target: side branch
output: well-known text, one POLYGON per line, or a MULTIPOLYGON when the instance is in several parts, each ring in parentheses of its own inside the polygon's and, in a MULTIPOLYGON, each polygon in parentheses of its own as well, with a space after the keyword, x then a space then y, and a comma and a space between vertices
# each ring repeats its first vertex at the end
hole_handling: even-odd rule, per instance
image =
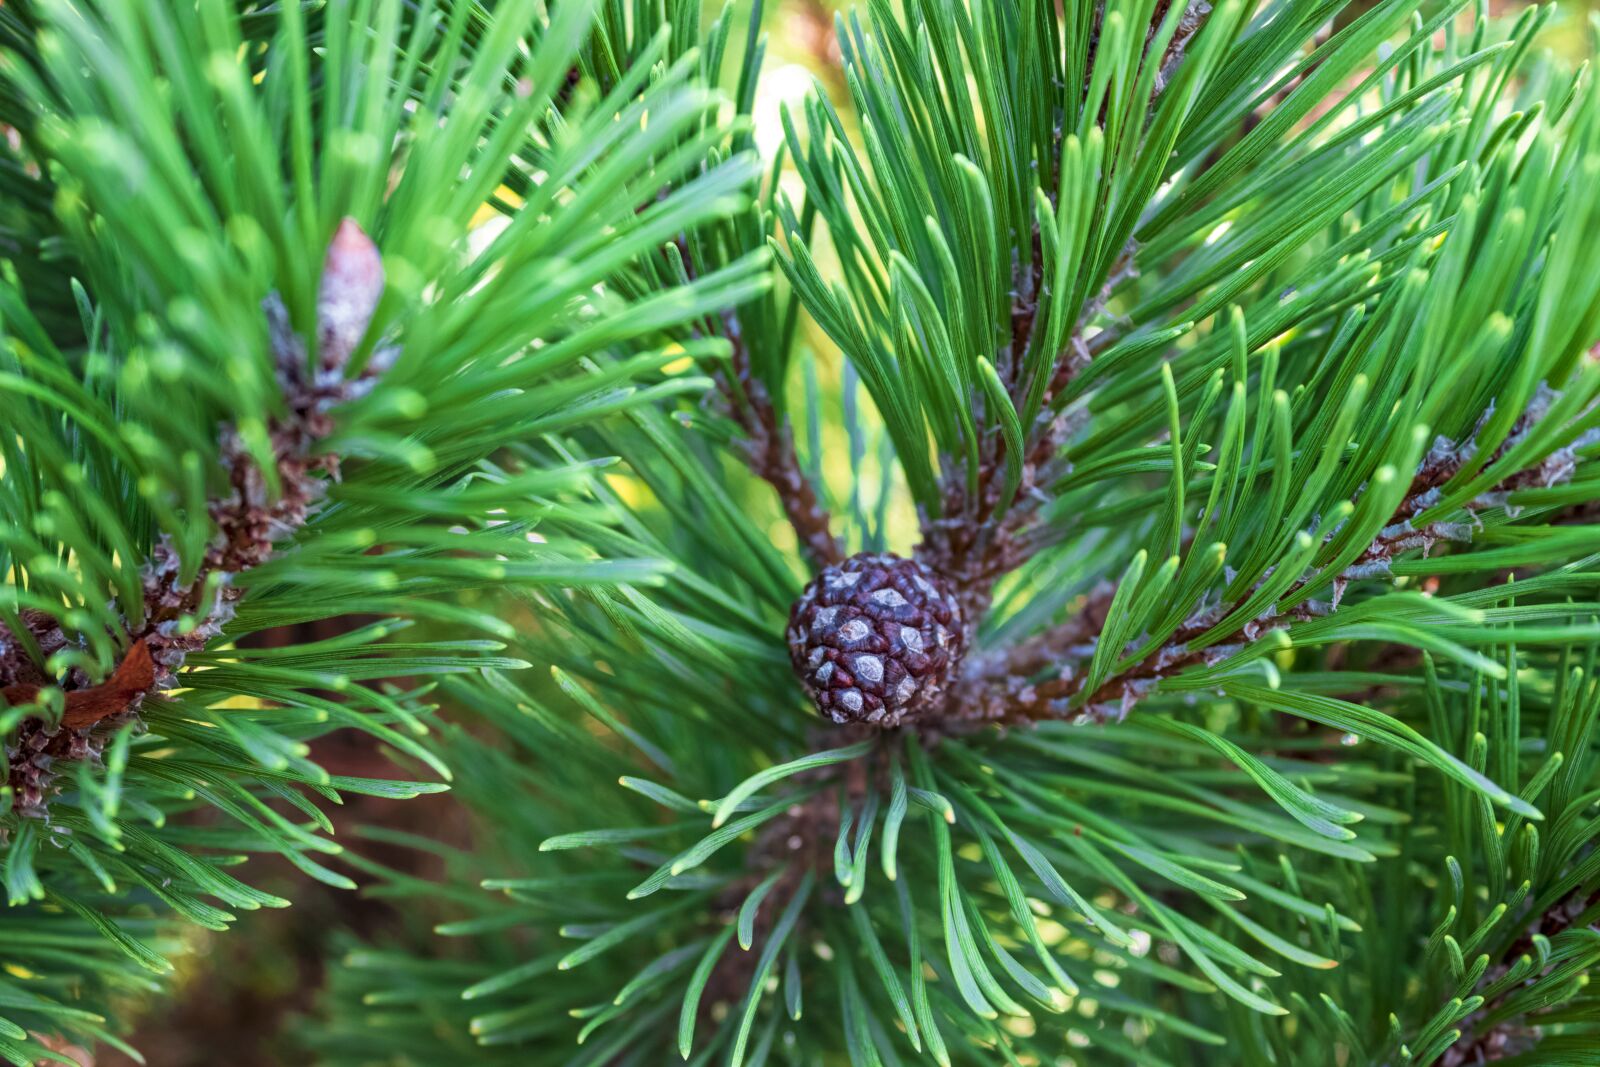
MULTIPOLYGON (((1410 488, 1389 522, 1355 560, 1336 574, 1320 573, 1301 578, 1278 600, 1294 602, 1294 608, 1280 612, 1275 603, 1253 618, 1242 620, 1228 634, 1201 647, 1190 647, 1249 598, 1249 593, 1230 604, 1211 604, 1186 620, 1172 636, 1133 667, 1104 681, 1094 692, 1085 694, 1077 666, 1090 657, 1103 626, 1110 592, 1097 593, 1078 616, 978 665, 963 685, 959 714, 973 720, 1019 722, 1076 717, 1095 721, 1118 720, 1162 680, 1191 667, 1219 664, 1271 631, 1336 612, 1348 583, 1388 575, 1395 556, 1418 549, 1425 552, 1441 542, 1471 542, 1478 512, 1506 504, 1508 493, 1523 487, 1558 485, 1573 476, 1576 449, 1588 443, 1594 432, 1508 477, 1466 505, 1467 521, 1434 521, 1419 528, 1410 521, 1436 505, 1442 488, 1477 452, 1473 437, 1459 444, 1440 437, 1420 465, 1410 488), (1300 594, 1327 584, 1331 601, 1304 599, 1300 594)), ((1545 390, 1536 397, 1490 462, 1505 454, 1542 419, 1555 395, 1545 390)))
POLYGON ((1600 904, 1600 892, 1578 887, 1544 912, 1531 916, 1522 933, 1480 980, 1475 991, 1486 999, 1482 1007, 1458 1025, 1463 1036, 1438 1060, 1440 1067, 1471 1067, 1531 1050, 1538 1044, 1537 1028, 1515 1013, 1508 1018, 1502 1008, 1507 998, 1547 977, 1559 965, 1554 961, 1523 973, 1519 981, 1511 963, 1540 958, 1535 947, 1535 937, 1551 942, 1573 930, 1587 934, 1600 933, 1600 924, 1596 924, 1596 909, 1600 904))
MULTIPOLYGON (((820 570, 844 560, 843 545, 832 532, 831 517, 800 464, 788 419, 777 409, 764 382, 756 375, 738 315, 731 309, 720 314, 722 334, 732 347, 727 367, 712 371, 724 412, 746 435, 738 447, 751 471, 775 488, 781 508, 796 534, 800 546, 814 569, 820 570)), ((696 277, 695 262, 682 235, 675 242, 678 256, 689 278, 696 277)))
MULTIPOLYGON (((1056 401, 1090 364, 1093 354, 1085 329, 1104 309, 1115 289, 1137 273, 1133 263, 1136 247, 1130 242, 1113 264, 1112 271, 1094 298, 1083 307, 1064 351, 1056 354, 1043 394, 1040 413, 1024 438, 1020 482, 1006 510, 1001 510, 1006 464, 1005 443, 992 422, 978 409, 980 440, 976 495, 968 494, 963 471, 951 463, 943 481, 943 518, 923 521, 924 541, 917 547, 917 557, 955 582, 966 618, 976 621, 988 610, 993 582, 1026 561, 1038 547, 1033 532, 1046 487, 1057 478, 1060 451, 1081 424, 1056 409, 1056 401)), ((1012 309, 1011 340, 996 364, 1014 404, 1023 406, 1027 386, 1022 373, 1028 345, 1032 340, 1043 271, 1037 253, 1031 269, 1019 279, 1012 309)))
MULTIPOLYGON (((945 457, 939 519, 923 516, 923 542, 917 547, 917 558, 954 581, 966 618, 975 622, 988 611, 994 581, 1025 562, 1039 546, 1033 532, 1044 488, 1054 480, 1060 452, 1076 426, 1059 412, 1055 403, 1093 358, 1095 344, 1085 329, 1101 312, 1117 287, 1137 273, 1133 263, 1135 248, 1131 240, 1114 262, 1098 293, 1081 309, 1063 352, 1054 353, 1037 422, 1024 431, 1020 480, 1010 501, 1005 498, 1006 445, 998 431, 998 421, 986 416, 981 398, 974 403, 979 441, 974 493, 964 463, 945 457)), ((1040 239, 1034 234, 1032 256, 1014 271, 1009 343, 993 354, 995 367, 1014 405, 1022 409, 1030 387, 1023 370, 1029 345, 1033 343, 1040 295, 1045 289, 1040 239)), ((1172 12, 1173 0, 1158 0, 1145 33, 1143 63, 1156 67, 1149 106, 1152 110, 1182 62, 1189 45, 1213 9, 1205 0, 1187 0, 1173 20, 1172 33, 1157 51, 1158 39, 1172 12)), ((1104 4, 1096 4, 1089 48, 1092 59, 1097 49, 1104 4)))
MULTIPOLYGON (((313 369, 304 345, 290 328, 286 309, 275 293, 264 302, 273 357, 285 409, 268 422, 271 470, 264 470, 232 427, 222 427, 218 447, 229 490, 208 503, 208 517, 216 530, 191 578, 169 536, 161 536, 143 567, 142 622, 127 629, 128 651, 108 681, 94 686, 76 669, 64 679, 51 678, 23 652, 16 635, 0 624, 0 692, 11 706, 33 703, 51 685, 65 690, 60 721, 26 717, 5 741, 14 804, 25 814, 42 814, 53 779, 55 762, 98 758, 105 739, 93 733, 98 724, 136 712, 147 693, 171 688, 188 655, 205 649, 232 618, 243 588, 238 578, 269 560, 278 545, 305 525, 321 497, 327 478, 338 476, 338 457, 315 452, 334 427, 331 409, 368 391, 394 353, 378 352, 357 379, 346 379, 345 366, 365 335, 384 288, 384 272, 378 249, 354 221, 346 218, 336 233, 326 255, 318 299, 318 360, 313 369)), ((51 615, 28 610, 19 617, 44 656, 66 649, 72 640, 51 615)))
POLYGON ((844 558, 843 547, 831 530, 831 518, 799 463, 792 432, 787 419, 778 412, 764 383, 755 375, 739 321, 731 311, 722 316, 724 335, 733 347, 728 369, 716 375, 717 386, 730 415, 746 434, 740 450, 752 471, 775 488, 782 508, 811 564, 818 569, 838 563, 844 558))

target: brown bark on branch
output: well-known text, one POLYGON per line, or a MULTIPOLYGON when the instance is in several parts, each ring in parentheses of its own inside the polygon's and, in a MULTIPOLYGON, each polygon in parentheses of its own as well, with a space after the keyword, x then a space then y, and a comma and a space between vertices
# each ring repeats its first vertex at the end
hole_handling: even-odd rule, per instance
POLYGON ((800 465, 789 422, 776 408, 763 382, 755 375, 739 321, 732 312, 722 315, 724 335, 733 347, 728 371, 716 375, 719 390, 732 418, 746 434, 740 448, 751 470, 774 487, 784 514, 794 529, 801 548, 817 569, 839 563, 844 557, 843 547, 831 530, 831 517, 800 465))

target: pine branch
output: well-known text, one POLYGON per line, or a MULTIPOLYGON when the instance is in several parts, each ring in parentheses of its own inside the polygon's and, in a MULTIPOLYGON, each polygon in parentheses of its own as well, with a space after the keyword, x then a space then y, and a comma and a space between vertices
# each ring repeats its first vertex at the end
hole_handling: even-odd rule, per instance
MULTIPOLYGON (((1502 1002, 1519 990, 1530 987, 1554 970, 1557 964, 1552 962, 1497 993, 1477 1011, 1459 1024, 1463 1035, 1439 1060, 1439 1067, 1472 1067, 1531 1050, 1539 1041, 1538 1031, 1520 1011, 1479 1030, 1481 1023, 1494 1018, 1502 1002)), ((1511 961, 1536 956, 1535 937, 1549 942, 1567 931, 1580 927, 1600 934, 1600 922, 1595 922, 1595 908, 1600 902, 1600 890, 1589 890, 1579 887, 1526 925, 1524 932, 1500 957, 1501 961, 1487 971, 1476 985, 1477 992, 1486 992, 1504 984, 1512 969, 1511 961)))
MULTIPOLYGON (((1005 499, 1006 443, 997 426, 985 417, 981 401, 976 408, 982 441, 976 495, 969 496, 960 464, 946 463, 943 481, 943 517, 936 520, 923 516, 923 541, 917 547, 915 557, 952 579, 966 619, 976 621, 989 609, 994 582, 1026 561, 1039 546, 1032 534, 1042 504, 1049 499, 1044 490, 1059 474, 1057 459, 1067 440, 1082 429, 1082 415, 1075 417, 1057 412, 1054 403, 1091 363, 1097 338, 1086 339, 1087 327, 1099 317, 1117 288, 1138 275, 1134 262, 1136 246, 1130 242, 1118 258, 1112 273, 1082 312, 1065 350, 1058 354, 1043 394, 1040 413, 1025 438, 1020 482, 1011 499, 1005 499)), ((1024 356, 1033 337, 1038 296, 1044 283, 1040 258, 1036 253, 1029 270, 1016 280, 1010 347, 1001 352, 997 369, 1015 408, 1023 408, 1029 383, 1022 378, 1024 356)))
MULTIPOLYGON (((1074 618, 1018 647, 1016 665, 1007 657, 991 658, 978 668, 989 676, 969 682, 967 701, 960 705, 973 718, 1013 722, 1077 716, 1096 721, 1119 720, 1162 680, 1195 666, 1220 664, 1274 630, 1337 612, 1348 583, 1387 576, 1396 557, 1411 551, 1427 552, 1443 542, 1471 543, 1479 512, 1508 505, 1509 493, 1532 486, 1549 487, 1568 481, 1575 470, 1577 450, 1600 439, 1594 430, 1501 481, 1466 505, 1467 521, 1432 521, 1419 528, 1411 522, 1438 504, 1443 486, 1477 456, 1477 435, 1493 412, 1485 412, 1471 436, 1458 443, 1439 437, 1418 468, 1401 503, 1367 548, 1336 574, 1308 574, 1254 618, 1238 620, 1233 630, 1201 648, 1191 650, 1190 643, 1210 632, 1246 601, 1259 584, 1231 603, 1209 605, 1184 622, 1174 635, 1136 665, 1102 683, 1092 694, 1082 693, 1083 679, 1073 662, 1059 663, 1053 677, 1035 683, 1032 679, 1051 657, 1073 657, 1075 645, 1089 645, 1103 628, 1109 601, 1088 605, 1083 623, 1074 618), (1326 585, 1332 588, 1329 602, 1302 598, 1302 594, 1326 585), (1294 606, 1280 614, 1276 604, 1287 601, 1294 606)), ((1487 463, 1492 464, 1513 449, 1540 423, 1557 397, 1551 390, 1542 387, 1487 463)))
MULTIPOLYGON (((60 719, 28 717, 6 741, 14 803, 25 815, 42 813, 59 762, 98 759, 108 735, 94 731, 103 720, 114 724, 137 712, 146 694, 171 688, 188 655, 202 651, 223 632, 248 584, 248 572, 264 563, 310 519, 328 480, 338 478, 338 456, 316 451, 334 427, 332 409, 367 392, 393 353, 381 353, 352 379, 345 370, 364 336, 385 285, 379 250, 352 218, 342 221, 327 251, 317 301, 317 360, 314 368, 276 293, 263 302, 284 408, 268 422, 266 464, 233 427, 223 427, 217 444, 229 491, 207 504, 214 532, 197 566, 187 566, 169 536, 161 536, 143 570, 143 604, 120 606, 120 617, 130 622, 126 656, 106 683, 92 685, 79 669, 68 674, 60 719)), ((0 623, 0 682, 8 705, 33 703, 52 681, 26 653, 17 635, 0 623)), ((31 644, 47 658, 69 643, 59 624, 43 613, 25 612, 20 616, 31 644)))
MULTIPOLYGON (((602 552, 639 540, 676 565, 669 592, 610 602, 556 596, 521 648, 594 686, 572 709, 485 676, 485 718, 504 733, 462 753, 481 816, 491 886, 454 931, 478 938, 471 1032, 487 1049, 526 1040, 530 1063, 573 1059, 550 1034, 569 1011, 585 1062, 767 1061, 779 1037, 797 1059, 1050 1062, 1066 1035, 1044 1015, 1095 999, 1100 1013, 1073 1031, 1073 1056, 1134 1062, 1334 1057, 1374 1067, 1387 1034, 1419 1033, 1409 1059, 1432 1063, 1471 1002, 1410 1026, 1435 986, 1479 964, 1474 932, 1509 942, 1519 923, 1485 864, 1505 857, 1509 884, 1589 845, 1551 795, 1589 797, 1593 643, 1591 534, 1502 525, 1486 509, 1570 507, 1581 440, 1544 458, 1596 385, 1569 373, 1568 332, 1592 340, 1590 262, 1568 243, 1593 212, 1540 187, 1548 175, 1576 189, 1555 109, 1506 119, 1495 86, 1522 76, 1491 35, 1452 36, 1402 1, 1378 6, 1313 56, 1305 48, 1332 9, 1287 4, 1258 19, 1225 5, 1197 38, 1206 5, 1105 5, 1105 38, 1088 40, 1097 5, 965 8, 918 0, 887 26, 839 23, 855 116, 816 100, 786 133, 808 190, 804 213, 778 203, 796 293, 859 371, 925 523, 919 576, 898 556, 825 567, 790 616, 790 659, 825 716, 840 702, 813 682, 883 699, 928 642, 923 616, 948 576, 974 630, 1006 570, 1058 543, 1006 593, 1006 633, 1057 607, 1049 583, 1090 591, 1064 620, 1018 643, 977 654, 898 730, 805 728, 771 632, 790 564, 727 495, 692 484, 722 468, 692 434, 597 435, 654 493, 647 510, 609 499, 621 524, 602 552), (1451 545, 1443 572, 1563 564, 1510 593, 1471 578, 1433 609, 1410 594, 1343 599, 1348 584, 1426 571, 1411 555, 1451 545), (1419 919, 1449 878, 1417 879, 1448 856, 1457 958, 1443 962, 1446 927, 1419 919), (1271 639, 1315 650, 1265 685, 1245 684, 1271 639), (1147 273, 1124 321, 1108 322, 1106 302, 1138 255, 1147 273), (1423 659, 1406 637, 1437 619, 1445 666, 1423 659), (1500 413, 1473 430, 1463 397, 1502 397, 1500 413), (1163 681, 1168 699, 1127 723, 1112 722, 1163 681), (1140 550, 1113 591, 1104 566, 1136 542, 1140 550), (1189 713, 1176 697, 1213 684, 1224 694, 1189 713), (1558 407, 1527 392, 1542 378, 1566 391, 1558 407), (820 218, 837 258, 806 247, 820 218), (1378 686, 1371 710, 1332 698, 1378 686), (1445 428, 1431 453, 1415 422, 1445 428), (1072 729, 1071 715, 1108 720, 1095 732, 1072 729), (1168 341, 1220 312, 1210 333, 1168 341), (1092 433, 1059 415, 1094 410, 1092 433), (796 930, 829 953, 794 952, 796 930), (1074 111, 1079 77, 1099 95, 1074 111)), ((697 338, 726 335, 733 355, 701 348, 752 470, 773 485, 812 565, 839 551, 786 433, 769 305, 699 310, 697 338)), ((439 967, 425 992, 443 1004, 464 977, 439 967)), ((365 1028, 345 1063, 370 1060, 382 1027, 365 1028)), ((383 963, 369 963, 368 990, 389 990, 383 963)))
MULTIPOLYGON (((1066 441, 1081 428, 1081 421, 1057 412, 1055 404, 1099 352, 1115 341, 1116 331, 1087 332, 1120 286, 1138 276, 1135 241, 1127 242, 1095 295, 1080 311, 1065 348, 1054 356, 1040 403, 1040 412, 1024 441, 1020 483, 1009 496, 1006 492, 1007 444, 981 396, 973 401, 981 449, 975 493, 969 492, 962 464, 947 459, 942 466, 942 516, 936 520, 923 515, 923 540, 916 550, 916 557, 953 579, 967 619, 976 622, 989 609, 994 581, 1027 561, 1039 545, 1030 530, 1047 495, 1043 491, 1058 473, 1054 466, 1066 441)), ((1046 283, 1038 227, 1034 227, 1032 256, 1014 272, 1009 345, 997 353, 995 365, 1015 409, 1026 409, 1031 384, 1023 374, 1026 353, 1034 339, 1037 308, 1046 283)), ((1212 10, 1206 0, 1190 0, 1160 58, 1149 107, 1153 108, 1183 59, 1187 46, 1212 10)), ((1170 8, 1170 0, 1158 0, 1145 34, 1145 62, 1170 8)), ((1096 6, 1090 49, 1091 58, 1097 45, 1105 6, 1096 6)), ((1055 197, 1053 180, 1047 187, 1052 203, 1055 197)))
POLYGON ((1006 720, 1018 706, 1029 706, 1037 699, 1033 681, 1045 670, 1059 670, 1062 664, 1085 660, 1093 652, 1093 641, 1104 627, 1116 589, 1108 583, 1101 583, 1066 620, 1007 647, 993 650, 970 658, 951 699, 957 716, 985 720, 1006 720))

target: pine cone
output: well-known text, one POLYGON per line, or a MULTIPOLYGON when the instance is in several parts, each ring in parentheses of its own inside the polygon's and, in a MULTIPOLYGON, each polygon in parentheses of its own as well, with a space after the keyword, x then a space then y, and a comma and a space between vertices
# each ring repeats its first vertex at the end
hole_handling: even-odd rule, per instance
POLYGON ((889 554, 862 553, 821 571, 793 606, 786 635, 794 668, 822 714, 836 723, 869 722, 886 728, 900 725, 936 705, 952 677, 966 644, 966 628, 958 601, 935 572, 921 563, 889 554))

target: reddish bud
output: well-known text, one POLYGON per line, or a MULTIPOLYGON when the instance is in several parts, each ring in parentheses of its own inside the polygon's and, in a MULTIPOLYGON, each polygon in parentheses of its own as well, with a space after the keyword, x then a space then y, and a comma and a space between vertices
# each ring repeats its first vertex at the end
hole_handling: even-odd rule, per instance
POLYGON ((343 366, 364 337, 384 289, 385 275, 379 250, 354 219, 346 217, 340 224, 328 248, 318 294, 318 352, 322 366, 330 368, 343 366))

